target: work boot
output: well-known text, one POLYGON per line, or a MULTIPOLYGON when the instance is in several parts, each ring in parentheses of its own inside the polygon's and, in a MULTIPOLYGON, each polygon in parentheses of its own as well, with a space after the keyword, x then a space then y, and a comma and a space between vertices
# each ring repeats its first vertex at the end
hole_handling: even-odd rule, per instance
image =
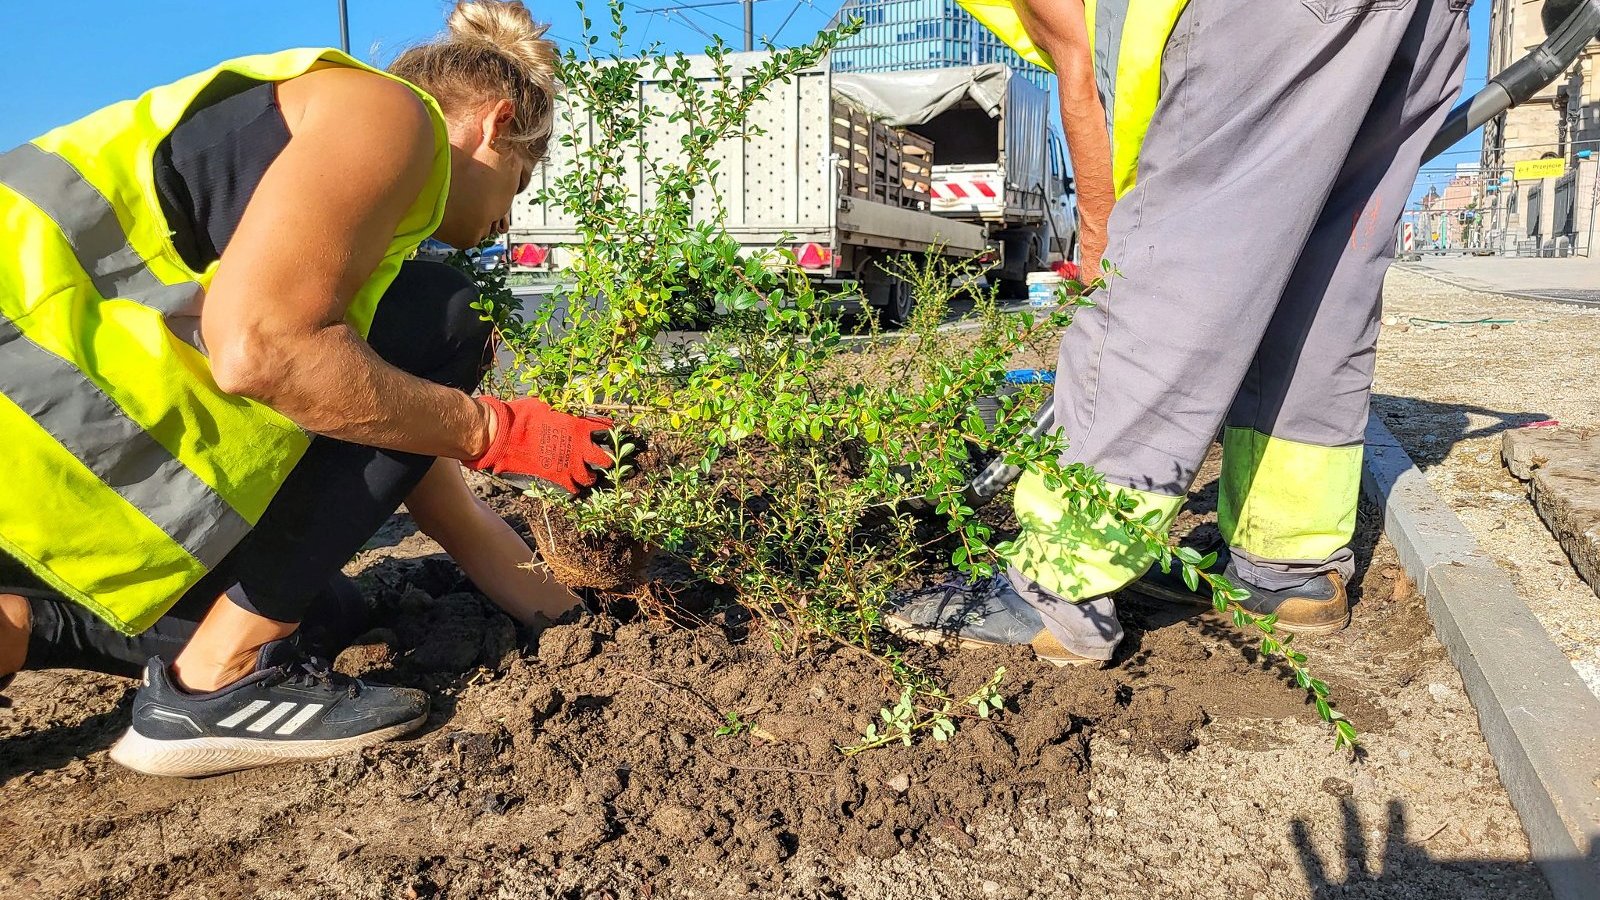
POLYGON ((1054 616, 1060 629, 1074 636, 1071 647, 1046 625, 1043 615, 1017 590, 1006 572, 985 581, 966 585, 947 584, 911 594, 883 618, 888 630, 916 642, 934 646, 954 644, 962 649, 1025 645, 1032 648, 1037 658, 1057 666, 1078 665, 1102 666, 1110 659, 1122 635, 1110 597, 1075 604, 1056 599, 1062 610, 1054 616))
MULTIPOLYGON (((1342 576, 1336 572, 1317 574, 1298 586, 1280 589, 1270 589, 1251 584, 1242 577, 1231 560, 1224 563, 1225 556, 1221 555, 1211 571, 1219 570, 1233 586, 1249 591, 1249 596, 1239 602, 1243 608, 1258 615, 1278 614, 1277 628, 1288 633, 1326 634, 1342 630, 1350 621, 1347 593, 1342 576)), ((1174 562, 1171 573, 1162 573, 1155 567, 1131 587, 1137 592, 1158 600, 1211 606, 1210 586, 1202 580, 1198 590, 1190 590, 1182 579, 1178 564, 1174 562)))
MULTIPOLYGON (((1203 581, 1198 582, 1196 589, 1191 589, 1183 579, 1181 565, 1174 559, 1169 571, 1163 572, 1159 565, 1152 565, 1130 588, 1136 592, 1151 598, 1173 603, 1200 605, 1208 607, 1212 605, 1210 585, 1203 581)), ((1216 549, 1217 559, 1206 571, 1212 574, 1223 574, 1231 563, 1227 548, 1216 549)))
POLYGON ((368 683, 333 672, 324 661, 305 656, 289 639, 267 643, 260 649, 255 671, 238 682, 212 693, 192 694, 178 686, 165 662, 153 657, 146 666, 144 682, 135 696, 132 726, 109 752, 114 761, 144 774, 187 777, 210 775, 282 762, 323 759, 395 738, 422 726, 430 704, 423 691, 368 683))

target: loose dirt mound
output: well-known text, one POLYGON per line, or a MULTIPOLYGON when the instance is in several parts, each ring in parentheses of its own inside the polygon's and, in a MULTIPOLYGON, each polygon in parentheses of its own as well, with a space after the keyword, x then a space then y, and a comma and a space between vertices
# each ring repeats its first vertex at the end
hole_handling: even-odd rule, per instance
MULTIPOLYGON (((991 721, 966 720, 952 741, 840 755, 895 693, 878 662, 846 648, 820 652, 803 666, 782 657, 734 611, 692 629, 583 615, 531 638, 490 606, 446 559, 386 559, 361 576, 388 623, 339 658, 341 669, 431 690, 436 701, 428 730, 418 737, 310 766, 284 766, 196 781, 147 779, 116 768, 102 751, 125 726, 130 682, 75 673, 27 673, 9 693, 20 702, 0 720, 0 896, 129 898, 480 898, 727 896, 749 892, 788 897, 1028 896, 1037 886, 1079 877, 1096 889, 1062 896, 1125 896, 1147 881, 1157 897, 1175 885, 1244 885, 1242 896, 1304 896, 1281 883, 1286 802, 1318 830, 1334 829, 1389 786, 1327 752, 1328 737, 1278 671, 1258 665, 1246 639, 1212 616, 1126 598, 1118 606, 1129 637, 1112 670, 1053 669, 1016 652, 917 655, 956 691, 971 690, 1004 664, 1007 710, 991 721), (1242 834, 1229 853, 1274 857, 1268 875, 1208 852, 1242 834), (1344 805, 1308 813, 1332 783, 1344 805), (1165 846, 1170 862, 1152 868, 1137 859, 1165 846), (733 712, 746 727, 719 736, 733 712)), ((1388 763, 1445 804, 1436 814, 1473 826, 1432 839, 1462 848, 1521 846, 1480 744, 1441 741, 1428 729, 1391 729, 1392 711, 1421 716, 1436 695, 1471 713, 1447 684, 1419 602, 1385 563, 1364 579, 1355 628, 1314 653, 1338 700, 1382 754, 1417 754, 1412 764, 1388 763)), ((1423 876, 1450 897, 1479 884, 1536 884, 1522 868, 1438 867, 1400 841, 1394 877, 1423 876)), ((1496 896, 1539 896, 1510 886, 1496 896)))
POLYGON ((774 867, 804 843, 840 854, 886 857, 921 839, 940 835, 960 841, 978 810, 1015 808, 1022 798, 1044 797, 1051 805, 1083 802, 1088 756, 1095 739, 1126 742, 1154 751, 1184 751, 1206 717, 1188 670, 1233 670, 1237 666, 1190 652, 1181 664, 1100 673, 1049 670, 1017 654, 961 655, 944 672, 960 690, 976 687, 1002 663, 1016 675, 1005 684, 1012 706, 1028 710, 993 723, 967 722, 959 740, 843 758, 835 745, 861 733, 887 697, 879 663, 845 650, 824 654, 812 665, 796 668, 758 639, 733 644, 723 629, 675 630, 589 618, 546 631, 535 655, 514 662, 504 678, 471 693, 476 722, 422 750, 422 760, 462 760, 459 774, 426 765, 422 781, 396 771, 408 793, 460 778, 467 808, 506 806, 502 828, 548 850, 546 864, 560 867, 566 854, 620 854, 652 870, 689 857, 708 863, 727 858, 774 867), (736 735, 716 736, 731 711, 750 727, 736 735))
MULTIPOLYGON (((843 757, 836 746, 853 740, 894 696, 880 663, 852 650, 823 651, 808 665, 796 666, 725 615, 697 630, 587 616, 544 631, 531 652, 519 651, 513 624, 432 560, 394 564, 378 602, 392 614, 393 630, 376 630, 340 657, 339 668, 376 678, 432 688, 439 699, 430 736, 299 769, 288 767, 195 782, 145 780, 96 763, 97 776, 170 800, 217 792, 211 786, 235 780, 246 793, 272 793, 277 819, 325 815, 328 828, 362 834, 358 847, 342 846, 341 868, 354 883, 400 885, 457 898, 492 892, 509 870, 530 865, 547 872, 602 864, 679 884, 694 884, 702 867, 729 865, 781 884, 785 860, 804 847, 841 858, 890 858, 909 846, 936 840, 971 847, 979 817, 1086 804, 1091 753, 1104 744, 1155 754, 1181 753, 1193 746, 1209 712, 1244 705, 1269 716, 1304 715, 1294 695, 1231 649, 1205 650, 1181 629, 1133 634, 1134 654, 1111 670, 1053 669, 1016 652, 963 653, 928 661, 957 690, 971 690, 1004 664, 1007 712, 989 721, 965 720, 956 739, 843 757), (458 859, 456 839, 482 847, 471 866, 458 859), (749 727, 718 737, 730 712, 749 727), (405 824, 420 813, 431 821, 423 832, 405 824)), ((243 850, 231 843, 173 856, 138 840, 166 811, 157 805, 141 814, 92 815, 86 824, 61 821, 10 847, 13 861, 59 847, 150 860, 155 871, 96 880, 92 895, 163 898, 201 870, 221 866, 243 850)))

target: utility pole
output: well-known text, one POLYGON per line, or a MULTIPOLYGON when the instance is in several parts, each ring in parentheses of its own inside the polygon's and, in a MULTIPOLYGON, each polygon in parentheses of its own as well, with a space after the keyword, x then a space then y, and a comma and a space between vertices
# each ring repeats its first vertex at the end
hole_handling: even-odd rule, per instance
POLYGON ((341 50, 347 54, 350 52, 348 20, 347 0, 338 0, 339 23, 341 44, 340 44, 341 50))
MULTIPOLYGON (((755 50, 754 7, 756 0, 708 0, 708 2, 676 2, 666 6, 640 9, 635 12, 668 16, 674 13, 685 13, 682 17, 683 22, 709 39, 713 36, 690 20, 686 13, 711 8, 738 5, 742 7, 744 39, 743 48, 746 53, 755 50)), ((709 18, 728 27, 737 27, 725 18, 718 18, 705 14, 709 18)))

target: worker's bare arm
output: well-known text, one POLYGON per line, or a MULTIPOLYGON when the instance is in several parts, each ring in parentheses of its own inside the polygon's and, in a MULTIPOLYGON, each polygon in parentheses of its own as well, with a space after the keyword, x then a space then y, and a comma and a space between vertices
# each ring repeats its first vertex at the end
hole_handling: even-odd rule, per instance
POLYGON ((438 459, 406 500, 407 508, 420 530, 438 542, 472 580, 496 605, 524 625, 538 625, 542 617, 551 621, 578 604, 580 600, 534 560, 534 554, 525 541, 483 501, 475 496, 463 479, 462 468, 454 459, 438 459))
POLYGON ((1052 58, 1056 72, 1065 134, 1072 162, 1080 221, 1080 261, 1096 272, 1106 246, 1108 218, 1115 200, 1110 140, 1104 110, 1097 90, 1088 37, 1084 0, 1016 0, 1016 7, 1032 40, 1052 58))
POLYGON ((408 89, 380 76, 349 69, 323 69, 279 85, 279 96, 292 137, 263 177, 220 264, 202 312, 202 330, 217 383, 224 391, 263 402, 309 431, 372 446, 463 459, 480 455, 489 442, 487 414, 465 394, 404 373, 381 360, 344 320, 350 301, 381 261, 399 223, 429 179, 435 136, 423 105, 408 89))

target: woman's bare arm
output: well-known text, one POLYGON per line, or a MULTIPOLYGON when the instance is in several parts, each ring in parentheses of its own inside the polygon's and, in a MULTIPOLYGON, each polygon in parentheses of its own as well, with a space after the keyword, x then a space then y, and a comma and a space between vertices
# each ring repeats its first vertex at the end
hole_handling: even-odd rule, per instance
POLYGON ((525 541, 465 484, 459 462, 439 458, 406 500, 407 508, 420 530, 438 542, 472 580, 497 606, 526 626, 540 624, 541 619, 553 620, 579 603, 579 599, 541 566, 534 563, 534 554, 525 541))
POLYGON ((463 393, 408 374, 382 361, 344 320, 349 303, 380 262, 402 218, 427 182, 435 150, 433 129, 422 103, 406 87, 371 73, 335 68, 311 72, 279 88, 284 107, 292 138, 262 178, 222 259, 204 304, 201 323, 215 379, 223 391, 262 402, 309 431, 372 446, 457 459, 476 458, 490 441, 487 412, 463 393))

